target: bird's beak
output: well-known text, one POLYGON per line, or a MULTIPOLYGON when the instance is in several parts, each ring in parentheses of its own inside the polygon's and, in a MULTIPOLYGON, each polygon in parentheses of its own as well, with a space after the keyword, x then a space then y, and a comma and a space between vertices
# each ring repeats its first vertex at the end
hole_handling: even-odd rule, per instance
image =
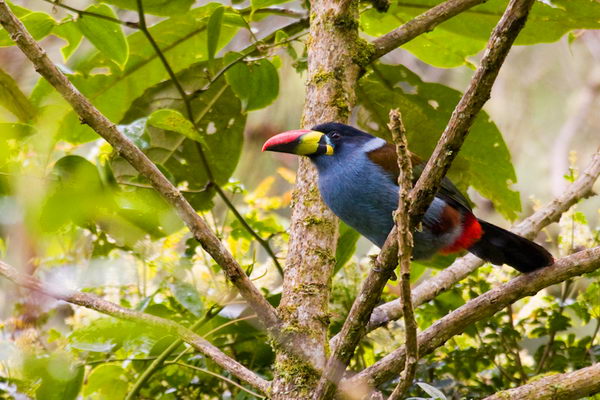
POLYGON ((281 152, 307 156, 320 155, 324 154, 329 155, 333 155, 333 147, 330 143, 326 135, 321 132, 303 129, 299 130, 293 130, 281 133, 270 138, 262 147, 262 151, 268 151, 281 152))

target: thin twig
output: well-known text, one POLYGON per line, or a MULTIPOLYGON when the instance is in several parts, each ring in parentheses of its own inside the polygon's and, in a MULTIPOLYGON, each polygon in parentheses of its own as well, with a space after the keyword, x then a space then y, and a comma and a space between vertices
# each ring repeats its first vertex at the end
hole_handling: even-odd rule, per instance
MULTIPOLYGON (((49 285, 41 282, 30 275, 20 273, 10 265, 0 261, 0 274, 18 285, 59 300, 88 308, 119 319, 131 321, 149 326, 164 332, 172 334, 191 345, 200 352, 210 358, 220 367, 265 393, 268 389, 269 383, 225 354, 219 349, 189 329, 173 321, 161 318, 156 316, 125 308, 89 293, 85 293, 49 285)), ((0 11, 4 1, 0 0, 0 11)))
POLYGON ((83 10, 78 9, 67 5, 63 3, 59 0, 42 0, 46 2, 65 9, 75 13, 81 18, 87 16, 102 19, 111 22, 126 26, 135 29, 139 29, 138 22, 126 21, 113 17, 89 11, 83 10))
POLYGON ((402 399, 405 393, 411 385, 416 373, 418 358, 417 327, 412 302, 410 282, 410 268, 413 245, 413 238, 409 212, 411 205, 409 194, 412 188, 412 166, 407 144, 406 133, 399 110, 391 110, 390 115, 390 122, 388 126, 392 134, 393 140, 396 146, 397 160, 399 171, 398 183, 399 187, 399 198, 398 209, 395 215, 396 227, 398 231, 398 256, 400 268, 400 284, 405 326, 405 346, 406 360, 404 370, 396 387, 390 396, 389 400, 402 399))

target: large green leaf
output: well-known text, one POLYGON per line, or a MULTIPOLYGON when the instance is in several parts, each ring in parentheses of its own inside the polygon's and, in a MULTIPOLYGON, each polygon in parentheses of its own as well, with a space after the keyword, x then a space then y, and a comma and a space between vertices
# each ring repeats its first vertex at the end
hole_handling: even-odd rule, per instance
POLYGON ((20 89, 12 77, 1 69, 0 70, 0 106, 3 106, 16 116, 21 122, 28 122, 34 118, 36 111, 34 107, 20 89))
MULTIPOLYGON (((207 90, 192 100, 195 123, 198 128, 202 144, 177 132, 184 128, 187 133, 191 128, 181 114, 175 113, 173 109, 179 111, 184 109, 182 102, 177 100, 177 92, 169 82, 161 84, 149 90, 135 102, 125 117, 125 121, 134 121, 157 110, 172 109, 167 111, 158 112, 159 117, 162 113, 169 118, 160 118, 164 124, 160 125, 161 129, 151 126, 147 127, 148 146, 144 151, 163 171, 173 183, 183 189, 186 196, 197 209, 206 209, 211 205, 210 200, 214 194, 212 190, 207 190, 208 176, 199 154, 199 146, 202 146, 215 181, 221 185, 226 183, 236 167, 241 153, 246 116, 241 110, 241 104, 224 79, 219 79, 207 90), (172 122, 178 120, 181 125, 172 122), (177 114, 178 118, 170 118, 177 114)), ((179 79, 191 91, 202 87, 207 83, 205 71, 207 63, 202 63, 179 75, 179 79)), ((140 181, 138 174, 124 159, 118 157, 112 160, 113 171, 119 181, 140 181)))
MULTIPOLYGON (((434 31, 421 35, 403 46, 407 50, 425 62, 440 67, 453 67, 468 63, 467 58, 483 49, 493 28, 497 24, 509 1, 503 0, 491 0, 483 4, 468 10, 436 27, 434 31)), ((550 2, 537 1, 533 7, 525 27, 517 39, 516 44, 522 45, 556 41, 569 31, 576 29, 600 29, 600 3, 594 0, 558 0, 550 2)), ((407 2, 393 4, 387 13, 382 14, 373 9, 368 10, 361 15, 361 28, 370 35, 379 36, 394 29, 441 2, 441 0, 412 0, 407 2)))
MULTIPOLYGON (((242 103, 243 109, 249 111, 259 109, 265 107, 273 102, 277 96, 279 91, 279 80, 277 70, 269 60, 265 59, 251 62, 239 62, 229 69, 225 74, 227 81, 231 86, 237 96, 241 99, 242 103)), ((226 57, 226 61, 240 56, 237 54, 231 53, 226 57)))
MULTIPOLYGON (((76 22, 81 32, 104 56, 113 61, 122 68, 127 61, 129 53, 128 44, 121 25, 117 23, 108 21, 94 16, 81 15, 76 22)), ((109 6, 104 4, 90 5, 86 11, 96 14, 107 16, 113 18, 117 18, 117 16, 109 6)))
MULTIPOLYGON (((171 16, 180 15, 186 13, 194 3, 194 0, 144 0, 143 2, 144 12, 150 14, 162 16, 171 16)), ((109 3, 121 8, 133 10, 137 10, 137 0, 103 0, 103 2, 109 3)))
MULTIPOLYGON (((97 108, 113 121, 120 122, 134 100, 142 96, 147 89, 169 79, 166 70, 153 49, 140 31, 128 36, 130 54, 123 71, 107 57, 97 54, 89 57, 74 67, 79 72, 69 77, 81 92, 89 98, 97 108), (95 69, 108 67, 109 73, 94 74, 95 69)), ((175 73, 185 70, 195 63, 208 59, 206 28, 209 17, 218 5, 213 3, 194 9, 182 16, 172 17, 149 28, 152 34, 175 73)), ((96 139, 97 135, 87 125, 82 125, 74 112, 69 112, 61 125, 59 133, 63 139, 75 143, 80 143, 96 139)), ((222 47, 231 40, 238 28, 236 24, 228 22, 232 19, 224 17, 224 23, 221 29, 218 48, 222 47)))
MULTIPOLYGON (((375 72, 371 72, 360 80, 357 94, 361 108, 359 114, 359 124, 368 131, 389 140, 390 136, 387 126, 389 109, 399 108, 402 112, 411 151, 423 157, 430 155, 461 95, 458 91, 439 84, 422 82, 419 77, 403 66, 376 65, 375 72)), ((520 208, 519 194, 509 188, 516 178, 508 150, 498 129, 485 112, 481 112, 476 119, 466 140, 450 171, 449 175, 459 188, 464 190, 470 185, 493 202, 499 212, 509 219, 515 219, 520 208)))

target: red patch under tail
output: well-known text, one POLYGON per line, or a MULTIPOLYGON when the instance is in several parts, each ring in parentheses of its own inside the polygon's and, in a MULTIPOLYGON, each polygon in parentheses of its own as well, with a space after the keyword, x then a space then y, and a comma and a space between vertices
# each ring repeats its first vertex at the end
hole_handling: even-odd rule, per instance
POLYGON ((463 229, 462 233, 455 241, 455 242, 441 250, 442 255, 456 252, 469 248, 481 238, 483 231, 476 217, 472 213, 467 213, 464 218, 463 229))

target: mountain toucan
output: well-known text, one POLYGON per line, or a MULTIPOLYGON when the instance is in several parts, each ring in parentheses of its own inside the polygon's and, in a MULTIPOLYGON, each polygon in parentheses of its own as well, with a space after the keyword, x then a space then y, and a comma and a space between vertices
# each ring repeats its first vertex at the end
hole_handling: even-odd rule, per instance
MULTIPOLYGON (((339 218, 381 248, 394 225, 393 214, 398 205, 398 188, 397 181, 399 173, 395 146, 353 127, 339 123, 326 123, 315 126, 310 130, 294 130, 282 133, 270 138, 261 150, 289 153, 308 156, 317 168, 319 176, 318 184, 323 200, 339 218)), ((554 260, 551 254, 538 244, 475 217, 467 200, 448 178, 444 178, 440 187, 422 220, 422 229, 414 232, 413 259, 427 259, 439 252, 444 254, 456 252, 465 249, 483 259, 498 265, 507 264, 522 272, 529 272, 552 264, 554 260)), ((424 162, 412 155, 414 182, 423 170, 424 162)))

